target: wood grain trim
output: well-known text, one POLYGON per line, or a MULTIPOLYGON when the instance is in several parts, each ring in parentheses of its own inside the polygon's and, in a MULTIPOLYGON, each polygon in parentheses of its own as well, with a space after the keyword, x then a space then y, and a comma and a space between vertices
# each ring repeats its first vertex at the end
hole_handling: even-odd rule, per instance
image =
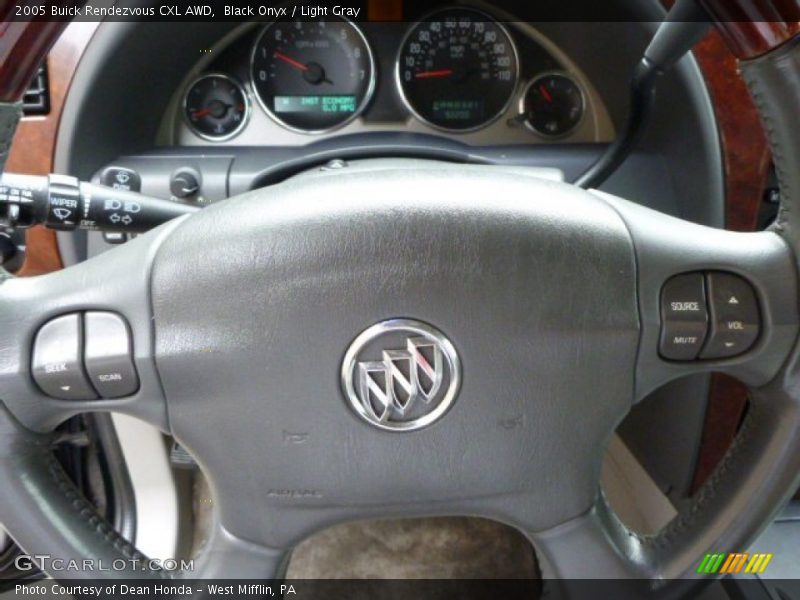
POLYGON ((736 379, 722 374, 714 374, 711 379, 711 383, 700 449, 695 467, 690 493, 694 493, 708 480, 722 460, 733 442, 746 412, 748 392, 746 387, 736 379))
POLYGON ((65 28, 66 23, 45 21, 39 22, 31 22, 11 21, 9 14, 15 6, 12 2, 0 7, 0 102, 16 102, 21 98, 36 72, 43 57, 65 28))
MULTIPOLYGON (((49 115, 23 118, 17 129, 6 166, 7 171, 29 174, 44 175, 53 172, 55 144, 60 120, 67 93, 79 61, 99 23, 82 23, 76 22, 68 26, 50 51, 48 59, 51 110, 49 115)), ((26 258, 17 275, 22 276, 33 276, 61 269, 62 264, 54 232, 40 227, 34 227, 26 232, 26 258)))
POLYGON ((374 22, 399 21, 403 21, 403 0, 368 0, 368 6, 367 15, 369 20, 374 22))
POLYGON ((701 0, 702 4, 717 23, 717 27, 733 54, 742 59, 750 59, 765 54, 789 40, 800 32, 800 4, 795 0, 701 0))
POLYGON ((724 163, 726 195, 726 228, 738 231, 752 231, 756 228, 759 210, 771 163, 771 156, 766 136, 758 113, 746 85, 739 72, 737 60, 731 53, 718 32, 712 31, 694 48, 695 56, 705 79, 717 120, 724 163))
MULTIPOLYGON (((745 83, 740 75, 736 58, 718 31, 712 31, 695 47, 694 54, 705 79, 717 120, 724 163, 726 195, 726 228, 738 231, 752 231, 756 229, 759 211, 769 174, 771 155, 760 118, 745 83)), ((708 478, 724 456, 733 441, 745 412, 747 403, 747 388, 729 376, 714 374, 712 379, 701 444, 693 480, 692 491, 697 490, 708 478)))

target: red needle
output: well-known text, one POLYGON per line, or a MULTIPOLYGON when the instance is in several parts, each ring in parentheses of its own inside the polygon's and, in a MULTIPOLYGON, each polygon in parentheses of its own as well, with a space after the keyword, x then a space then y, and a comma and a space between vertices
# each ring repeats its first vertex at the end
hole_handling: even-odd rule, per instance
POLYGON ((439 70, 420 72, 415 74, 415 78, 438 78, 451 76, 453 73, 453 69, 443 69, 439 70))
POLYGON ((193 117, 198 119, 208 115, 211 114, 211 110, 207 108, 201 110, 195 111, 192 113, 193 117))
POLYGON ((274 57, 279 59, 285 62, 291 66, 298 69, 302 71, 307 71, 308 67, 304 64, 289 57, 278 51, 274 51, 274 57))
POLYGON ((541 84, 539 87, 540 92, 545 99, 548 103, 552 103, 553 101, 553 97, 544 85, 545 84, 541 84))

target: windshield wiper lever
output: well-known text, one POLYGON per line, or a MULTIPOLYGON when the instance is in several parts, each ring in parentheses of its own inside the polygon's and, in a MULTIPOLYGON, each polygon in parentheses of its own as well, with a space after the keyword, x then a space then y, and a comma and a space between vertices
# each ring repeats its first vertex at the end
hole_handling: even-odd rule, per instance
POLYGON ((79 229, 109 232, 142 233, 177 217, 201 210, 197 206, 150 197, 126 190, 121 190, 80 181, 75 177, 53 174, 46 176, 36 176, 5 173, 0 176, 0 223, 11 228, 24 228, 39 224, 54 230, 68 231, 79 229))
POLYGON ((602 156, 575 180, 574 184, 585 189, 598 187, 623 163, 641 137, 650 118, 655 97, 655 89, 658 77, 670 69, 700 41, 710 28, 712 22, 698 0, 677 0, 658 29, 635 69, 631 84, 629 112, 623 128, 602 156))

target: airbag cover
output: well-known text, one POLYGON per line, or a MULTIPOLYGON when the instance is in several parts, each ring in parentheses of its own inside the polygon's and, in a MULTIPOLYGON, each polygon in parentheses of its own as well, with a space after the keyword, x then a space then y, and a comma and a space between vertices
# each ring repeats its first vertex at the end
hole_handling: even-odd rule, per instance
POLYGON ((186 220, 161 246, 153 270, 153 291, 157 364, 165 391, 172 430, 204 466, 217 492, 223 521, 234 534, 284 544, 297 533, 296 520, 311 522, 310 514, 326 514, 331 520, 371 511, 375 514, 427 514, 502 511, 503 501, 523 498, 528 504, 528 526, 545 527, 585 511, 594 500, 604 445, 631 403, 638 329, 632 240, 618 215, 604 202, 572 186, 501 169, 433 163, 410 170, 390 167, 319 172, 219 203, 186 220), (429 427, 411 432, 383 431, 358 418, 344 397, 339 380, 343 356, 356 336, 373 324, 396 317, 429 323, 447 336, 460 356, 463 382, 449 412, 429 427))

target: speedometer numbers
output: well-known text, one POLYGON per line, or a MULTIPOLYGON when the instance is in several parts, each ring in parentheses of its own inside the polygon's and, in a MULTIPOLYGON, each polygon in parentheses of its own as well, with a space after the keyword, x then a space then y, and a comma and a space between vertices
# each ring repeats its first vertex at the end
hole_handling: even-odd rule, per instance
POLYGON ((487 125, 504 114, 512 101, 517 86, 519 70, 517 52, 511 37, 502 25, 481 12, 465 8, 451 8, 434 13, 413 27, 407 35, 402 45, 396 69, 400 92, 409 110, 421 121, 443 130, 463 132, 474 130, 487 125))
POLYGON ((273 119, 292 130, 308 133, 323 132, 339 127, 351 121, 364 109, 372 94, 375 84, 375 71, 373 55, 366 40, 357 26, 345 20, 305 22, 278 21, 268 26, 258 38, 252 53, 252 79, 257 98, 264 109, 273 119))

